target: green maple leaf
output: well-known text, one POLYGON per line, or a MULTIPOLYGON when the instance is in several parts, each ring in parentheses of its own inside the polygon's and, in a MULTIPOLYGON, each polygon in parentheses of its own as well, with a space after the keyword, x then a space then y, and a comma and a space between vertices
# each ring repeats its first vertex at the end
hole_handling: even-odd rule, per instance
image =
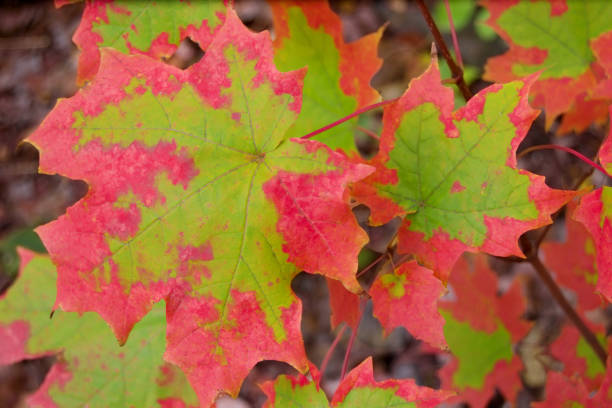
POLYGON ((512 83, 492 85, 475 96, 462 108, 453 113, 453 90, 441 85, 437 63, 433 63, 422 76, 412 81, 408 89, 398 102, 386 108, 383 117, 383 130, 379 153, 369 163, 377 167, 377 172, 353 187, 353 195, 372 210, 370 220, 374 225, 387 222, 397 215, 405 217, 399 232, 398 248, 401 252, 415 254, 418 259, 445 281, 456 259, 465 251, 481 251, 500 256, 524 256, 517 245, 518 237, 527 230, 534 229, 551 222, 550 215, 571 198, 575 192, 549 189, 542 177, 517 168, 515 153, 537 113, 528 106, 527 95, 534 77, 512 83))
POLYGON ((372 172, 370 167, 352 164, 319 142, 289 139, 286 132, 300 112, 303 71, 279 73, 274 66, 268 33, 252 34, 231 10, 202 60, 183 71, 143 56, 128 56, 112 50, 103 51, 97 78, 70 99, 61 101, 29 140, 41 150, 40 170, 87 181, 90 192, 56 221, 37 229, 59 271, 57 307, 72 311, 96 311, 111 325, 121 343, 125 341, 133 325, 160 299, 167 301, 167 360, 183 368, 204 406, 212 403, 220 391, 236 395, 245 376, 259 360, 270 359, 285 361, 302 371, 307 367, 300 331, 301 304, 289 288, 292 278, 301 270, 323 274, 341 280, 352 292, 361 290, 355 276, 358 252, 368 239, 364 231, 359 228, 344 193, 346 186, 372 172))
MULTIPOLYGON (((275 38, 275 62, 279 69, 285 71, 298 69, 305 66, 308 68, 304 81, 303 104, 300 116, 288 131, 289 136, 300 137, 350 114, 358 109, 379 101, 380 96, 370 85, 371 79, 383 63, 377 56, 378 43, 382 35, 382 30, 365 36, 354 42, 346 43, 343 38, 340 18, 331 10, 326 0, 304 2, 294 1, 271 2, 271 8, 274 16, 275 38)), ((347 152, 356 152, 354 135, 358 120, 354 119, 313 137, 314 140, 322 141, 332 148, 340 148, 347 152)))

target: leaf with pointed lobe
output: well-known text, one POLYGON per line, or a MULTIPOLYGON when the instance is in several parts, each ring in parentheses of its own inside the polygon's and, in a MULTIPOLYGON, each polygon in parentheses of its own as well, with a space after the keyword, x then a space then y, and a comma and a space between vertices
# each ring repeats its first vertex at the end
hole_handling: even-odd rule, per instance
POLYGON ((80 51, 77 79, 81 84, 92 79, 98 70, 100 62, 100 47, 111 47, 125 54, 142 54, 158 59, 171 56, 176 50, 180 42, 189 36, 205 50, 211 41, 215 33, 223 22, 227 7, 222 0, 193 1, 180 1, 176 0, 162 1, 100 0, 87 1, 81 22, 74 35, 73 39, 80 51))
POLYGON ((415 338, 422 340, 439 349, 446 348, 447 346, 443 333, 444 320, 438 311, 437 304, 439 297, 445 293, 446 289, 440 280, 436 278, 431 270, 420 266, 414 260, 402 264, 392 272, 383 274, 378 277, 369 290, 373 305, 373 314, 381 323, 386 336, 396 327, 404 327, 415 338))
POLYGON ((328 403, 324 393, 314 382, 310 381, 304 376, 295 377, 287 376, 279 376, 276 380, 262 384, 261 387, 269 399, 264 407, 269 408, 278 407, 301 406, 351 408, 364 407, 381 408, 385 407, 432 408, 437 406, 451 396, 452 392, 419 386, 411 379, 398 380, 393 379, 377 382, 373 375, 372 359, 368 358, 348 373, 340 383, 332 398, 331 403, 328 403))
MULTIPOLYGON (((606 1, 563 0, 558 1, 500 0, 486 0, 482 2, 491 15, 487 23, 508 43, 509 49, 505 54, 489 59, 485 67, 484 79, 499 82, 511 81, 535 72, 542 72, 530 91, 534 106, 544 108, 546 112, 546 123, 548 128, 559 114, 568 112, 575 117, 563 120, 562 126, 565 131, 571 130, 582 131, 588 123, 578 120, 573 110, 582 108, 579 104, 580 100, 589 99, 601 78, 599 68, 595 66, 596 58, 591 47, 592 41, 604 33, 612 31, 612 5, 606 1)), ((593 113, 603 113, 599 110, 588 112, 593 120, 604 121, 606 116, 594 117, 593 113)))
POLYGON ((24 359, 50 355, 58 356, 38 391, 28 397, 28 406, 45 408, 62 406, 117 407, 141 406, 165 408, 170 403, 198 406, 197 398, 183 374, 177 367, 164 362, 165 334, 164 309, 162 304, 156 305, 150 314, 135 326, 132 336, 124 346, 120 347, 104 321, 94 313, 85 313, 80 316, 76 313, 58 311, 50 318, 49 314, 53 307, 56 281, 55 268, 48 256, 36 254, 20 248, 21 266, 19 277, 0 300, 0 360, 3 365, 24 359))
POLYGON ((541 247, 545 263, 554 274, 557 282, 562 286, 576 293, 578 311, 582 313, 602 306, 602 301, 600 296, 596 294, 597 273, 595 255, 595 245, 590 235, 583 225, 571 218, 577 206, 576 200, 568 202, 565 220, 566 232, 565 242, 556 242, 548 241, 543 243, 541 247))
MULTIPOLYGON (((590 390, 598 390, 606 373, 606 368, 590 346, 580 334, 576 327, 570 324, 566 324, 563 328, 558 338, 551 344, 550 351, 553 357, 554 357, 563 363, 563 373, 569 377, 580 377, 585 385, 590 390)), ((589 327, 597 336, 605 350, 605 329, 603 326, 590 323, 584 316, 581 316, 584 321, 589 323, 589 327)))
MULTIPOLYGON (((381 96, 370 85, 370 81, 382 64, 382 60, 377 57, 377 47, 382 34, 382 29, 348 44, 343 38, 341 20, 330 8, 326 0, 306 1, 276 1, 270 3, 274 19, 275 41, 275 63, 280 70, 287 71, 307 67, 307 71, 304 81, 304 91, 301 115, 287 132, 292 137, 300 137, 329 124, 350 114, 356 110, 379 101, 381 96)), ((355 152, 354 133, 358 119, 354 119, 313 137, 334 149, 339 148, 347 152, 355 152)))
POLYGON ((289 285, 300 269, 337 279, 354 292, 362 290, 355 277, 358 253, 368 240, 364 231, 359 227, 348 204, 347 185, 371 173, 371 167, 352 164, 319 142, 289 139, 285 133, 300 112, 303 71, 280 74, 273 65, 269 33, 253 34, 231 10, 202 60, 183 71, 144 56, 128 56, 112 50, 103 50, 100 69, 95 79, 71 98, 60 102, 29 140, 41 150, 40 170, 87 181, 90 192, 57 220, 37 229, 58 269, 58 296, 55 307, 71 311, 96 311, 110 324, 120 342, 125 342, 133 325, 150 311, 152 304, 164 298, 167 305, 167 347, 165 359, 183 368, 204 406, 211 403, 221 391, 236 395, 245 376, 258 361, 269 359, 284 361, 304 372, 307 365, 300 332, 301 304, 289 285))
POLYGON ((345 323, 354 330, 356 329, 359 323, 361 315, 360 310, 360 301, 359 296, 347 290, 339 281, 327 278, 326 280, 329 293, 330 306, 331 312, 330 321, 332 329, 337 328, 341 323, 345 323))
MULTIPOLYGON (((612 302, 612 251, 609 249, 612 248, 612 187, 604 186, 582 197, 579 205, 573 214, 573 218, 583 224, 590 234, 593 240, 595 249, 598 275, 596 287, 596 291, 605 297, 608 302, 612 302)), ((598 155, 601 164, 609 174, 612 174, 612 131, 606 138, 600 148, 598 155)), ((612 106, 609 113, 612 115, 612 106)))
POLYGON ((593 395, 585 385, 580 377, 568 377, 563 374, 551 371, 548 375, 545 393, 546 395, 544 401, 533 403, 534 408, 556 408, 560 407, 583 408, 598 408, 612 406, 612 366, 610 358, 608 358, 605 376, 598 391, 593 395))
POLYGON ((440 312, 445 319, 444 334, 453 358, 440 372, 442 388, 456 391, 458 395, 452 401, 465 401, 476 407, 484 406, 498 388, 508 401, 514 401, 516 394, 522 387, 519 374, 523 367, 519 357, 513 353, 513 347, 529 330, 530 324, 521 319, 525 307, 526 301, 519 284, 515 282, 502 296, 498 295, 497 279, 488 266, 484 255, 472 257, 465 256, 458 261, 451 274, 448 284, 454 300, 440 300, 440 312))
POLYGON ((438 65, 434 61, 424 74, 411 82, 408 89, 398 102, 384 108, 383 129, 379 152, 369 163, 377 168, 377 172, 352 187, 353 197, 371 208, 370 222, 377 225, 387 222, 397 215, 405 217, 399 232, 398 251, 414 254, 419 262, 433 270, 444 282, 457 258, 465 251, 480 251, 499 256, 523 256, 518 246, 518 238, 524 232, 551 223, 550 215, 571 198, 575 192, 549 189, 542 177, 517 168, 515 152, 537 114, 528 104, 527 95, 534 77, 506 84, 495 84, 478 93, 462 108, 453 113, 453 90, 441 85, 438 65))

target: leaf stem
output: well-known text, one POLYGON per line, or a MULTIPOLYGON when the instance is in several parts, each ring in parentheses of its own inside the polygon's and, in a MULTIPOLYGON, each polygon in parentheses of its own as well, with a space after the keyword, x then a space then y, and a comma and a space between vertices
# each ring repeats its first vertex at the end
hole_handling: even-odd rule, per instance
POLYGON ((463 70, 455 61, 450 53, 445 41, 423 0, 417 0, 416 2, 422 13, 434 37, 436 43, 447 63, 452 73, 454 81, 462 94, 466 102, 472 98, 473 94, 469 89, 463 77, 463 70))
POLYGON ((366 128, 359 126, 357 126, 356 129, 366 134, 372 138, 378 140, 380 140, 380 138, 377 134, 370 130, 366 128))
POLYGON ((348 368, 349 358, 360 324, 364 314, 366 303, 368 299, 366 297, 362 297, 359 304, 360 312, 358 322, 355 328, 353 328, 346 351, 343 363, 340 378, 341 382, 344 378, 348 368))
MULTIPOLYGON (((345 331, 348 326, 344 324, 338 332, 334 340, 330 346, 321 364, 320 371, 320 379, 322 379, 325 371, 333 353, 341 338, 345 331)), ((321 384, 316 384, 319 385, 321 384)))
POLYGON ((309 133, 301 137, 301 139, 307 139, 317 135, 323 132, 341 124, 359 115, 371 110, 384 106, 391 104, 399 100, 399 98, 396 98, 388 100, 369 105, 359 109, 347 116, 329 124, 319 129, 309 133))
POLYGON ((444 0, 446 10, 450 28, 453 44, 453 45, 459 66, 463 69, 464 65, 463 64, 462 57, 458 41, 454 24, 450 7, 449 0, 444 0))
POLYGON ((550 150, 555 149, 564 151, 569 153, 573 155, 601 172, 609 178, 612 179, 612 176, 601 166, 580 153, 568 147, 560 145, 549 144, 540 145, 532 146, 523 150, 517 155, 517 159, 518 159, 531 152, 539 150, 550 150))
POLYGON ((566 315, 576 327, 600 360, 605 367, 607 360, 607 353, 599 342, 597 338, 567 300, 559 287, 556 283, 547 267, 543 264, 539 258, 537 249, 533 247, 524 234, 521 238, 521 243, 527 256, 527 260, 537 272, 540 278, 544 283, 557 303, 563 310, 566 315))

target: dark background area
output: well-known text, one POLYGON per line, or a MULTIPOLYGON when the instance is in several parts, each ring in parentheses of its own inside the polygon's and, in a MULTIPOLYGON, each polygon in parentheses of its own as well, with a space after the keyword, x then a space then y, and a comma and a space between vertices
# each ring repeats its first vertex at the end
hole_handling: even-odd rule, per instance
MULTIPOLYGON (((0 1, 0 292, 8 288, 18 269, 15 245, 24 245, 39 251, 45 250, 32 232, 33 227, 55 219, 88 191, 85 183, 53 175, 38 174, 38 152, 31 144, 21 142, 38 126, 59 98, 71 97, 77 90, 75 80, 78 51, 70 39, 79 23, 83 5, 77 4, 55 9, 52 2, 0 1)), ((376 30, 389 21, 378 51, 385 63, 372 82, 385 99, 397 97, 405 90, 409 80, 423 72, 428 63, 432 38, 420 12, 410 1, 390 0, 386 1, 332 1, 332 7, 343 19, 345 40, 351 41, 376 30)), ((420 385, 438 386, 436 371, 444 363, 440 356, 422 351, 420 343, 403 330, 397 330, 384 339, 378 322, 367 311, 350 359, 353 365, 372 354, 377 378, 415 378, 420 385)), ((523 346, 523 355, 531 359, 524 374, 525 390, 519 400, 523 407, 540 395, 545 380, 544 363, 538 362, 538 348, 550 341, 564 318, 544 288, 533 277, 528 282, 531 305, 525 316, 536 321, 536 326, 523 346)), ((293 281, 293 287, 304 303, 303 331, 306 348, 311 360, 319 365, 335 336, 330 327, 327 289, 323 277, 301 274, 293 281)), ((477 91, 488 85, 479 79, 486 59, 506 50, 500 38, 483 38, 478 31, 481 11, 475 7, 458 33, 464 62, 471 67, 471 89, 477 91)), ((54 358, 47 357, 0 368, 0 407, 20 407, 22 397, 39 386, 54 358)), ((522 167, 546 176, 550 187, 569 188, 590 169, 572 156, 556 151, 537 151, 527 155, 519 162, 522 167)), ((223 401, 219 407, 259 406, 265 398, 254 384, 290 371, 289 366, 275 362, 261 362, 246 379, 239 401, 223 401)), ((271 15, 264 2, 253 0, 237 1, 236 9, 246 25, 257 31, 272 28, 271 15)), ((562 143, 590 157, 594 157, 605 133, 603 128, 593 127, 580 134, 564 135, 562 143)), ((346 332, 325 373, 326 389, 331 390, 336 386, 348 337, 346 332)), ((167 62, 183 68, 199 59, 203 53, 187 39, 167 62)), ((521 149, 536 144, 559 143, 559 138, 544 130, 544 122, 541 116, 536 122, 521 149)), ((499 276, 510 278, 516 273, 516 266, 502 260, 491 260, 499 276)), ((384 229, 372 235, 371 247, 386 246, 384 229)), ((374 132, 378 130, 380 113, 371 114, 370 123, 374 132)), ((503 396, 492 397, 490 407, 502 407, 503 396)), ((563 234, 562 226, 559 222, 550 235, 554 238, 563 234)), ((374 151, 377 147, 370 143, 363 149, 374 151)), ((433 11, 436 2, 428 2, 433 11)))

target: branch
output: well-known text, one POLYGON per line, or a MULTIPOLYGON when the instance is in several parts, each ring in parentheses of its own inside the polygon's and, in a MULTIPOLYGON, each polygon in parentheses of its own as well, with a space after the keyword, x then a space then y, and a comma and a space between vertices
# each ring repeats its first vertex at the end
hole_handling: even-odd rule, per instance
POLYGON ((452 73, 454 81, 462 94, 466 102, 472 98, 473 94, 469 89, 463 77, 463 70, 455 61, 450 52, 439 30, 423 0, 417 0, 416 2, 420 9, 434 37, 436 43, 447 63, 452 73))
POLYGON ((527 256, 527 261, 531 264, 547 287, 554 299, 563 310, 566 315, 578 329, 582 336, 593 350, 604 366, 607 366, 607 353, 599 342, 594 333, 592 332, 566 299, 561 290, 552 277, 550 272, 544 264, 540 260, 538 256, 537 251, 526 238, 522 235, 521 243, 527 256))

